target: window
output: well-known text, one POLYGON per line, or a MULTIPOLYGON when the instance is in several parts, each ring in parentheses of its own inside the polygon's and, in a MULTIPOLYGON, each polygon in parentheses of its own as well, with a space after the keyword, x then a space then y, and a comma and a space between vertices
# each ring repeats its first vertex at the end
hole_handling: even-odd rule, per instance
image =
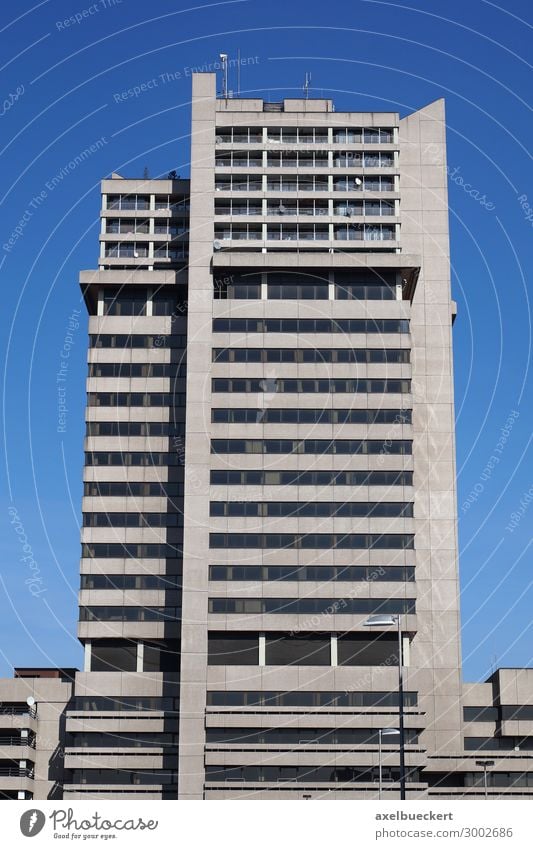
POLYGON ((265 659, 266 665, 330 665, 331 660, 330 653, 330 639, 328 635, 308 633, 291 634, 267 633, 265 643, 265 659))
POLYGON ((499 711, 497 707, 472 707, 468 706, 463 708, 463 717, 465 722, 496 722, 499 718, 499 711))
POLYGON ((360 666, 396 666, 398 662, 398 643, 396 635, 380 634, 373 633, 371 637, 364 633, 353 632, 338 636, 337 647, 339 665, 360 666))
POLYGON ((91 667, 90 671, 96 672, 109 671, 136 671, 137 665, 137 645, 135 642, 118 640, 97 640, 92 642, 91 653, 91 667))
POLYGON ((107 195, 107 209, 134 210, 138 210, 149 209, 150 205, 150 195, 134 195, 107 195))
POLYGON ((209 632, 208 639, 208 665, 259 665, 259 646, 257 634, 226 632, 209 632))
POLYGON ((131 287, 126 287, 117 292, 115 289, 111 290, 103 290, 104 312, 105 315, 126 316, 135 316, 146 315, 146 309, 147 293, 146 289, 131 287))

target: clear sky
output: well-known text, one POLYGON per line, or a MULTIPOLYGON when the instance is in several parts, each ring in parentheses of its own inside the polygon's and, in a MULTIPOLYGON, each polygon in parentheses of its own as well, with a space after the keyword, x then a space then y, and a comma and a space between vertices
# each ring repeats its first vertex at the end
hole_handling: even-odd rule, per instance
POLYGON ((532 263, 533 193, 529 144, 533 128, 527 100, 531 90, 531 4, 525 0, 505 0, 504 6, 485 0, 414 0, 410 2, 285 0, 236 0, 216 3, 125 0, 24 0, 5 6, 0 24, 3 58, 0 113, 2 332, 3 375, 0 624, 0 674, 10 675, 12 665, 81 665, 76 633, 86 365, 86 318, 77 283, 78 270, 96 267, 100 179, 115 169, 127 176, 166 174, 171 168, 187 176, 191 69, 210 70, 221 51, 242 58, 241 92, 274 100, 300 94, 306 72, 311 72, 312 95, 332 97, 338 109, 399 111, 402 116, 440 97, 446 97, 453 288, 459 314, 454 328, 460 554, 465 679, 481 679, 495 666, 530 666, 533 651, 530 530, 533 517, 533 474, 531 468, 530 308, 525 279, 532 263), (58 434, 58 372, 68 334, 65 431, 58 434), (74 310, 82 310, 77 328, 68 324, 74 310), (90 151, 76 167, 68 164, 89 147, 90 151))

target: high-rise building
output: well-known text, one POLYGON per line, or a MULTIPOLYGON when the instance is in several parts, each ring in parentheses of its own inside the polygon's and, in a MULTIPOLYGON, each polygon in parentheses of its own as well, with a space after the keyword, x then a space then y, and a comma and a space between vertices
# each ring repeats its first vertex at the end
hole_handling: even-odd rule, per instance
POLYGON ((80 274, 89 315, 89 364, 79 632, 86 654, 65 719, 64 798, 377 798, 463 798, 490 795, 528 796, 533 785, 533 672, 501 669, 485 684, 464 686, 461 679, 456 513, 451 300, 444 104, 439 100, 402 119, 393 112, 337 112, 328 99, 287 99, 273 104, 259 99, 217 97, 215 74, 193 75, 190 180, 128 180, 116 174, 103 182, 99 269, 80 274))

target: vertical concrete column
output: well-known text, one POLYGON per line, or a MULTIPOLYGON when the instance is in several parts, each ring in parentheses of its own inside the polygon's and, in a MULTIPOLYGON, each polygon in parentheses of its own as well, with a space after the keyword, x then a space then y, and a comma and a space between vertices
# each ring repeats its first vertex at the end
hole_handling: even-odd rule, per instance
POLYGON ((204 779, 205 719, 204 714, 207 684, 209 526, 209 470, 211 461, 209 432, 213 301, 214 175, 216 108, 216 74, 193 74, 191 151, 189 293, 188 322, 185 481, 183 562, 181 677, 180 688, 180 751, 179 755, 180 799, 203 799, 204 779))

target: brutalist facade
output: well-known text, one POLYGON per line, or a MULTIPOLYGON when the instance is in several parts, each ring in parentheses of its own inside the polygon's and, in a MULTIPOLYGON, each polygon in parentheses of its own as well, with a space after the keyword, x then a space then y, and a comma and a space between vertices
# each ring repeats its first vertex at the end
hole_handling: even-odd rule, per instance
POLYGON ((396 113, 336 112, 330 100, 217 99, 214 74, 193 76, 190 180, 104 180, 99 270, 81 273, 90 333, 79 635, 85 647, 85 670, 78 673, 65 725, 64 798, 338 798, 377 798, 381 758, 382 796, 399 799, 403 775, 407 798, 529 797, 533 780, 533 671, 500 669, 486 684, 461 685, 456 511, 452 339, 444 105, 440 100, 401 120, 396 113), (403 736, 399 729, 399 659, 403 672, 403 736))

